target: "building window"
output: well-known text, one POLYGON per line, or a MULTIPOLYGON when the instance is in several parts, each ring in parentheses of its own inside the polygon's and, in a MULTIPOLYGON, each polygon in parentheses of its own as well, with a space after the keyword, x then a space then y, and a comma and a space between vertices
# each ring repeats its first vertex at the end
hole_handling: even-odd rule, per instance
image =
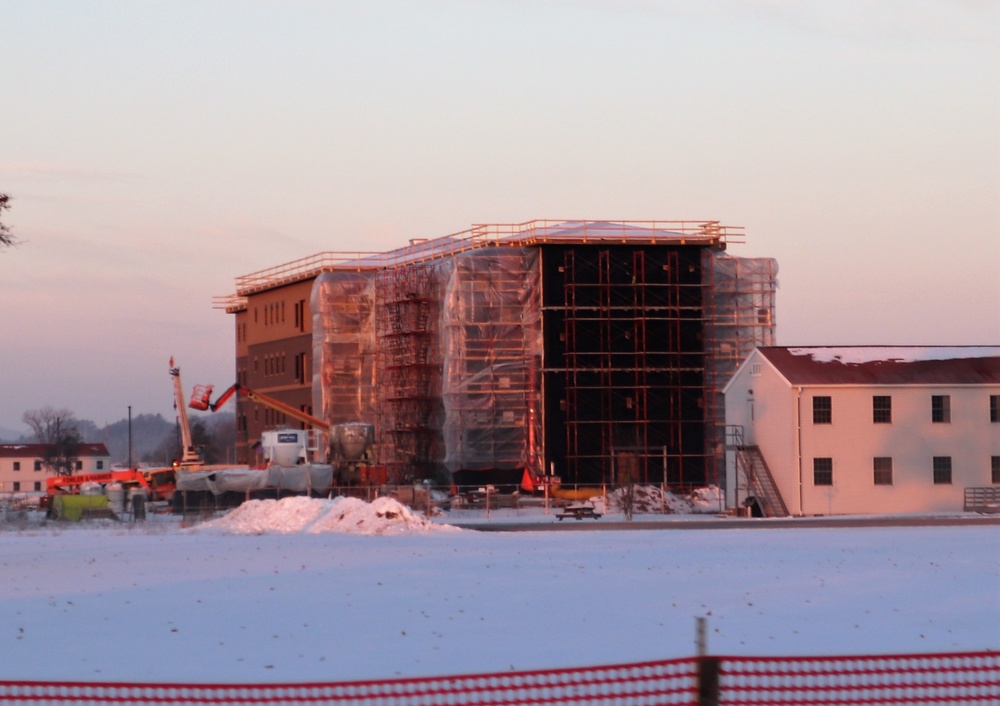
POLYGON ((891 407, 892 396, 873 396, 873 423, 891 423, 892 420, 891 407))
POLYGON ((16 492, 20 491, 20 485, 21 485, 19 481, 14 481, 12 484, 12 489, 15 493, 16 492))
POLYGON ((103 462, 102 460, 98 460, 97 462, 96 460, 96 469, 99 470, 103 470, 103 462))
POLYGON ((1000 422, 1000 395, 990 395, 990 419, 991 423, 996 423, 1000 422))
POLYGON ((19 471, 21 470, 21 466, 20 461, 14 461, 13 464, 13 471, 19 471))
POLYGON ((893 485, 892 472, 892 457, 875 457, 873 460, 873 481, 875 485, 893 485))
POLYGON ((832 424, 832 400, 830 396, 816 396, 812 398, 813 406, 813 424, 832 424))
POLYGON ((813 462, 814 470, 814 485, 819 486, 832 486, 832 458, 814 458, 813 462))
POLYGON ((994 484, 1000 484, 1000 456, 991 456, 991 482, 994 484))
POLYGON ((933 423, 950 423, 950 395, 933 395, 931 398, 931 415, 933 423))
POLYGON ((952 461, 951 457, 933 457, 933 482, 936 484, 952 484, 952 461))
POLYGON ((761 363, 753 363, 750 367, 750 376, 759 376, 761 373, 761 363))
POLYGON ((75 466, 76 470, 82 470, 83 466, 83 462, 81 460, 77 460, 75 466))
POLYGON ((41 471, 42 469, 42 463, 39 459, 34 462, 34 470, 37 471, 41 471))
POLYGON ((41 482, 37 481, 35 482, 34 483, 34 491, 40 491, 42 490, 41 486, 41 482))

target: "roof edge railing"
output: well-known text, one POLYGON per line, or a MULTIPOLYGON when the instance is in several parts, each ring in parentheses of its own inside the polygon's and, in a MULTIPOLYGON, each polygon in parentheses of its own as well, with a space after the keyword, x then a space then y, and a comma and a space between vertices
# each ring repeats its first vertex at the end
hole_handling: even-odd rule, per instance
POLYGON ((593 243, 654 244, 667 239, 681 243, 723 245, 728 242, 744 243, 743 227, 723 226, 715 220, 649 220, 645 221, 537 219, 521 223, 505 224, 475 224, 469 229, 433 239, 412 239, 408 245, 384 252, 348 252, 326 251, 235 278, 235 294, 214 297, 213 307, 233 312, 245 309, 247 295, 302 280, 325 271, 371 271, 454 256, 466 251, 485 247, 539 245, 554 243, 593 243))

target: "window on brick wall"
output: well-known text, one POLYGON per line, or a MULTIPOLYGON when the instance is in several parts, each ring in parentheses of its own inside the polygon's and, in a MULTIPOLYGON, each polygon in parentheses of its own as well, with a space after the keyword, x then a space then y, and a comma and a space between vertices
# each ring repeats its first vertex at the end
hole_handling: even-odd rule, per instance
POLYGON ((830 486, 833 484, 832 479, 832 458, 821 457, 823 458, 813 458, 814 476, 814 485, 819 486, 830 486))
POLYGON ((990 395, 990 419, 991 423, 996 423, 1000 422, 1000 395, 990 395))
POLYGON ((994 484, 1000 484, 1000 456, 991 456, 991 482, 994 484))
POLYGON ((893 485, 893 466, 891 457, 875 457, 873 460, 873 481, 875 485, 893 485))
POLYGON ((951 457, 933 457, 933 482, 936 484, 952 484, 952 461, 951 457))

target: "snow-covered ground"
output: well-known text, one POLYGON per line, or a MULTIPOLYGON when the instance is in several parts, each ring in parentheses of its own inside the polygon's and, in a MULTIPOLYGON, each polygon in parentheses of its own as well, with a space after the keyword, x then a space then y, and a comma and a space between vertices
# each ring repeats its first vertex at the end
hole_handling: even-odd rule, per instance
MULTIPOLYGON (((448 528, 449 515, 429 521, 390 500, 374 502, 293 499, 253 502, 215 521, 186 529, 175 517, 158 517, 139 525, 7 525, 0 533, 0 678, 106 681, 304 682, 573 666, 692 656, 696 615, 709 618, 709 649, 716 654, 865 654, 1000 649, 1000 526, 811 528, 486 533, 448 528)), ((543 518, 535 508, 497 511, 490 522, 543 518)))

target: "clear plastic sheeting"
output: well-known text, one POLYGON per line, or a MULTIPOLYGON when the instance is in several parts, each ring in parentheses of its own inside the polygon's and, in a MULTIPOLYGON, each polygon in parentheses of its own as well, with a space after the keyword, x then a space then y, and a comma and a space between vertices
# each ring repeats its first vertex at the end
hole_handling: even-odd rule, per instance
POLYGON ((331 487, 333 479, 333 467, 326 464, 303 464, 294 466, 270 466, 264 469, 231 468, 201 471, 179 471, 176 475, 177 491, 207 491, 217 495, 227 492, 245 492, 270 488, 300 492, 304 492, 312 490, 325 491, 331 487))
POLYGON ((777 287, 778 264, 774 258, 748 258, 734 257, 717 250, 704 250, 703 262, 706 284, 710 293, 706 306, 706 352, 707 428, 706 443, 709 453, 715 460, 716 478, 724 478, 725 406, 722 390, 742 362, 758 346, 775 345, 775 299, 777 287))
POLYGON ((492 248, 458 255, 445 290, 442 320, 443 354, 442 395, 445 413, 443 433, 445 451, 444 464, 449 473, 464 470, 515 470, 529 467, 534 473, 541 470, 539 397, 542 348, 538 250, 525 248, 492 248))
POLYGON ((363 422, 375 423, 375 332, 374 323, 375 272, 334 271, 320 274, 315 281, 312 292, 311 308, 314 314, 313 329, 313 402, 318 416, 332 424, 363 422))
MULTIPOLYGON (((776 260, 735 258, 716 247, 709 231, 697 231, 704 239, 686 243, 689 233, 625 228, 613 244, 608 233, 571 222, 528 238, 523 231, 510 241, 468 242, 463 250, 447 238, 402 249, 389 262, 374 259, 319 274, 313 288, 314 409, 329 424, 374 424, 372 463, 386 467, 390 483, 407 483, 418 479, 452 480, 463 472, 483 473, 483 478, 519 479, 522 468, 537 476, 549 466, 544 439, 554 448, 563 423, 586 436, 591 420, 573 406, 593 406, 595 388, 613 402, 622 396, 649 402, 651 412, 643 418, 638 406, 625 406, 633 425, 665 439, 642 447, 643 458, 690 456, 701 469, 697 483, 719 482, 724 462, 724 408, 721 390, 741 361, 757 346, 774 344, 776 260), (543 328, 542 255, 578 261, 580 279, 547 284, 554 295, 597 297, 547 305, 543 328), (542 386, 580 379, 578 397, 564 393, 567 419, 543 421, 542 386), (543 341, 543 329, 564 333, 563 319, 576 325, 577 338, 543 341), (661 434, 657 424, 697 425, 697 434, 661 434), (543 354, 565 374, 543 380, 543 354), (626 377, 634 395, 607 381, 626 377), (625 277, 631 267, 644 278, 615 280, 610 275, 625 277), (701 253, 678 249, 678 244, 700 249, 701 253)), ((610 435, 588 460, 611 465, 615 443, 610 435)), ((611 402, 605 426, 616 433, 626 426, 611 402)), ((569 451, 550 448, 549 453, 566 461, 569 451)))

